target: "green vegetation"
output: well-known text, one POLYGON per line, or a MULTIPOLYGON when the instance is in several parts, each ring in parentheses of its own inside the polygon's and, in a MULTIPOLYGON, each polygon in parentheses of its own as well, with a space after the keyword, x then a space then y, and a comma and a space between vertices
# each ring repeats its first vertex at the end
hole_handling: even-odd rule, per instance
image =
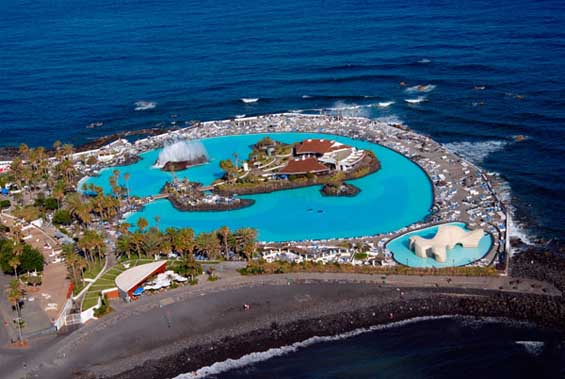
POLYGON ((0 239, 0 267, 4 273, 17 275, 34 271, 41 272, 43 271, 44 263, 43 255, 36 249, 32 248, 31 246, 20 241, 14 242, 14 240, 4 238, 6 239, 0 239))
POLYGON ((243 275, 279 274, 286 273, 312 272, 321 273, 347 273, 368 274, 391 275, 439 275, 462 276, 495 276, 499 274, 494 267, 475 267, 477 266, 465 267, 431 268, 413 268, 399 265, 390 267, 341 264, 325 264, 313 262, 294 263, 282 262, 277 262, 269 263, 261 261, 249 262, 247 266, 238 271, 243 275))
POLYGON ((368 255, 367 253, 357 253, 354 255, 354 259, 357 260, 361 261, 367 259, 368 255))
POLYGON ((55 212, 53 216, 52 222, 57 225, 70 225, 72 222, 72 218, 70 212, 66 209, 60 209, 55 212))
POLYGON ((6 209, 10 207, 11 205, 11 204, 10 200, 4 199, 6 200, 0 200, 0 209, 6 209))
POLYGON ((99 308, 95 309, 94 314, 95 317, 100 317, 112 311, 112 308, 110 307, 108 299, 104 296, 100 295, 101 297, 101 304, 99 308))

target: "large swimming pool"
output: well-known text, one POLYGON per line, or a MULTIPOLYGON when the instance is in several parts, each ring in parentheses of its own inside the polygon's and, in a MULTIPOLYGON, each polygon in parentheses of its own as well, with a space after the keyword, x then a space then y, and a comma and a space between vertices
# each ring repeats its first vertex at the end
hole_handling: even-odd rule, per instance
MULTIPOLYGON (((184 212, 176 210, 168 200, 159 200, 149 204, 141 211, 129 216, 126 220, 133 225, 143 215, 151 225, 155 225, 155 216, 160 216, 159 227, 163 229, 170 227, 192 227, 196 232, 209 231, 225 225, 232 229, 243 227, 253 227, 258 229, 260 239, 264 241, 280 241, 363 236, 394 231, 425 218, 431 209, 433 195, 430 181, 421 168, 402 155, 379 145, 343 137, 306 133, 272 133, 272 138, 290 144, 307 138, 331 138, 359 148, 372 150, 380 160, 382 168, 378 172, 352 182, 362 190, 356 197, 324 197, 319 193, 320 186, 249 196, 257 201, 253 206, 235 211, 213 212, 184 212)), ((211 138, 202 140, 210 158, 210 163, 175 173, 177 177, 209 184, 223 174, 219 166, 219 160, 233 157, 235 151, 241 159, 247 157, 251 146, 262 138, 265 134, 253 134, 211 138)), ((109 190, 109 177, 115 168, 121 171, 123 185, 123 174, 130 173, 129 188, 132 195, 142 196, 155 195, 160 191, 165 182, 171 180, 171 174, 152 167, 160 151, 154 150, 141 154, 142 160, 132 165, 102 170, 99 176, 86 180, 109 190)))
MULTIPOLYGON (((481 258, 487 254, 492 245, 492 236, 486 232, 480 241, 478 248, 464 248, 458 245, 453 248, 447 250, 447 258, 446 262, 439 262, 432 258, 422 258, 417 256, 409 247, 409 238, 416 235, 425 238, 433 238, 437 233, 439 226, 434 226, 405 234, 391 241, 387 244, 387 248, 392 252, 395 260, 400 263, 412 267, 433 267, 437 268, 446 267, 461 266, 466 265, 481 258)), ((469 230, 464 223, 455 222, 450 224, 462 227, 467 231, 469 230)))

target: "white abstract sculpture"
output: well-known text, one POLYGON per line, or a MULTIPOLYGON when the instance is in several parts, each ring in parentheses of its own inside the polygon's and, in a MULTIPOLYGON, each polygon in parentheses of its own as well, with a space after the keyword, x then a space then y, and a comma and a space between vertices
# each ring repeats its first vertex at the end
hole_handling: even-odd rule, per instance
POLYGON ((454 225, 440 225, 436 234, 433 238, 429 239, 418 236, 413 236, 409 238, 409 247, 418 257, 425 258, 432 256, 437 262, 445 262, 447 258, 447 249, 452 249, 458 244, 468 248, 474 248, 478 247, 480 241, 484 234, 484 230, 480 229, 466 232, 462 227, 454 225))

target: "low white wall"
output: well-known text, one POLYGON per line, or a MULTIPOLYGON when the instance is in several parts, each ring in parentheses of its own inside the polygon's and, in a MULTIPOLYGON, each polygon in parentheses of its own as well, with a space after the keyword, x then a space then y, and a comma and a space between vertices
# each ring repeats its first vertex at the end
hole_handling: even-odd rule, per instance
POLYGON ((101 306, 101 299, 102 298, 98 297, 98 301, 96 305, 82 312, 81 313, 80 318, 81 316, 81 323, 85 323, 91 319, 95 319, 94 312, 97 309, 101 306))

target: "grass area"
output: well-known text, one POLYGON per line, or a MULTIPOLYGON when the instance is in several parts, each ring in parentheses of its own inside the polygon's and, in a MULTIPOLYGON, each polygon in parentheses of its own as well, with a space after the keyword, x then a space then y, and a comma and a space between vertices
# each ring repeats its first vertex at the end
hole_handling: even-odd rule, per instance
POLYGON ((126 269, 122 263, 128 263, 130 264, 129 268, 142 264, 153 262, 153 259, 145 258, 141 259, 134 259, 130 261, 119 263, 111 268, 105 273, 94 283, 92 285, 87 292, 84 297, 82 305, 82 310, 88 309, 96 304, 101 291, 115 287, 115 278, 126 269))
MULTIPOLYGON (((96 262, 92 264, 86 269, 86 270, 83 276, 84 278, 89 279, 94 279, 104 267, 104 263, 102 262, 96 262)), ((89 283, 84 281, 80 283, 79 283, 73 287, 73 295, 76 295, 82 291, 84 287, 89 283)))

